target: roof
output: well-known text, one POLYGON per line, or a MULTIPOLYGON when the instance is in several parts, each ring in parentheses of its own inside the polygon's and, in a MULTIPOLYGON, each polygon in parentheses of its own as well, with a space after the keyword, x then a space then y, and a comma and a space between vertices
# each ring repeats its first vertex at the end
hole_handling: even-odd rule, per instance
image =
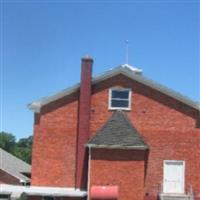
MULTIPOLYGON (((142 70, 131 66, 127 64, 123 65, 121 65, 115 68, 109 70, 104 73, 93 78, 92 79, 92 84, 95 84, 112 77, 117 75, 120 74, 124 75, 131 79, 150 87, 175 99, 198 110, 200 111, 200 104, 197 102, 195 102, 187 97, 184 96, 179 93, 164 86, 141 75, 142 71, 142 70)), ((28 104, 29 109, 33 110, 34 112, 39 113, 42 106, 43 106, 49 103, 57 100, 74 92, 78 91, 80 87, 80 83, 78 83, 73 86, 59 92, 51 96, 47 97, 45 97, 37 101, 31 102, 33 103, 28 104)))
POLYGON ((101 148, 107 148, 128 149, 148 149, 148 147, 138 132, 131 123, 125 115, 122 110, 116 110, 111 117, 105 124, 97 133, 94 137, 90 139, 87 145, 88 147, 101 148))
POLYGON ((18 179, 23 181, 28 182, 30 179, 21 173, 31 173, 31 166, 25 162, 14 156, 7 152, 1 148, 0 149, 0 162, 1 160, 0 169, 1 169, 11 175, 18 179))
POLYGON ((87 195, 87 192, 82 190, 73 188, 57 187, 47 187, 39 186, 41 187, 35 186, 17 186, 4 184, 0 184, 0 194, 18 194, 22 195, 22 193, 24 193, 28 195, 39 196, 55 196, 59 197, 60 196, 65 197, 63 196, 70 197, 83 197, 87 195))

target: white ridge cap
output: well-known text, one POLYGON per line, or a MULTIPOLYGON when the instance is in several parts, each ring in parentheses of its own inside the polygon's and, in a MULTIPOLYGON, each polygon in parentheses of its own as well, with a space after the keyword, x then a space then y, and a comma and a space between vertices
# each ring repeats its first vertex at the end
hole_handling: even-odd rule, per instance
POLYGON ((130 69, 130 70, 139 74, 142 74, 142 69, 132 66, 128 64, 125 64, 121 65, 121 67, 130 69))

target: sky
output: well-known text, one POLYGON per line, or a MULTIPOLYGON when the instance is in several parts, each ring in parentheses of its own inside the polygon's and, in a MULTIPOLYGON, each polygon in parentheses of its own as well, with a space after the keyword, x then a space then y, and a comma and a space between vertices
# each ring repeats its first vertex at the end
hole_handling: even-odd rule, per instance
POLYGON ((80 59, 85 55, 90 55, 94 58, 93 74, 97 75, 109 69, 126 63, 126 46, 125 41, 129 40, 129 64, 137 67, 142 68, 144 76, 175 90, 195 101, 200 101, 200 84, 199 25, 199 6, 198 1, 188 0, 177 0, 143 1, 96 0, 90 1, 78 0, 0 0, 0 48, 0 102, 1 107, 0 124, 0 131, 5 131, 14 134, 17 139, 32 135, 33 129, 33 112, 27 109, 27 104, 42 97, 51 95, 80 81, 80 59))

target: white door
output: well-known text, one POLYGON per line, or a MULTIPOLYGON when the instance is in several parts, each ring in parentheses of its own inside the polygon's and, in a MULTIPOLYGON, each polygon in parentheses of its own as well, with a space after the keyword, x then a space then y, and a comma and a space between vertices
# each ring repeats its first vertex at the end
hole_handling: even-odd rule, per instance
POLYGON ((169 161, 164 161, 164 175, 163 188, 163 192, 166 193, 184 193, 185 171, 185 165, 184 161, 173 161, 167 160, 169 161))

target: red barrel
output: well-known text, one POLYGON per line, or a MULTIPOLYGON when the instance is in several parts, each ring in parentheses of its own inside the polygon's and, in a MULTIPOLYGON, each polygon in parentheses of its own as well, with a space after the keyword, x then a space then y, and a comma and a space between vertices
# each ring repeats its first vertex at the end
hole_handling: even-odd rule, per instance
POLYGON ((92 199, 117 199, 119 195, 119 191, 118 186, 92 186, 91 189, 91 194, 90 192, 91 198, 92 199))

